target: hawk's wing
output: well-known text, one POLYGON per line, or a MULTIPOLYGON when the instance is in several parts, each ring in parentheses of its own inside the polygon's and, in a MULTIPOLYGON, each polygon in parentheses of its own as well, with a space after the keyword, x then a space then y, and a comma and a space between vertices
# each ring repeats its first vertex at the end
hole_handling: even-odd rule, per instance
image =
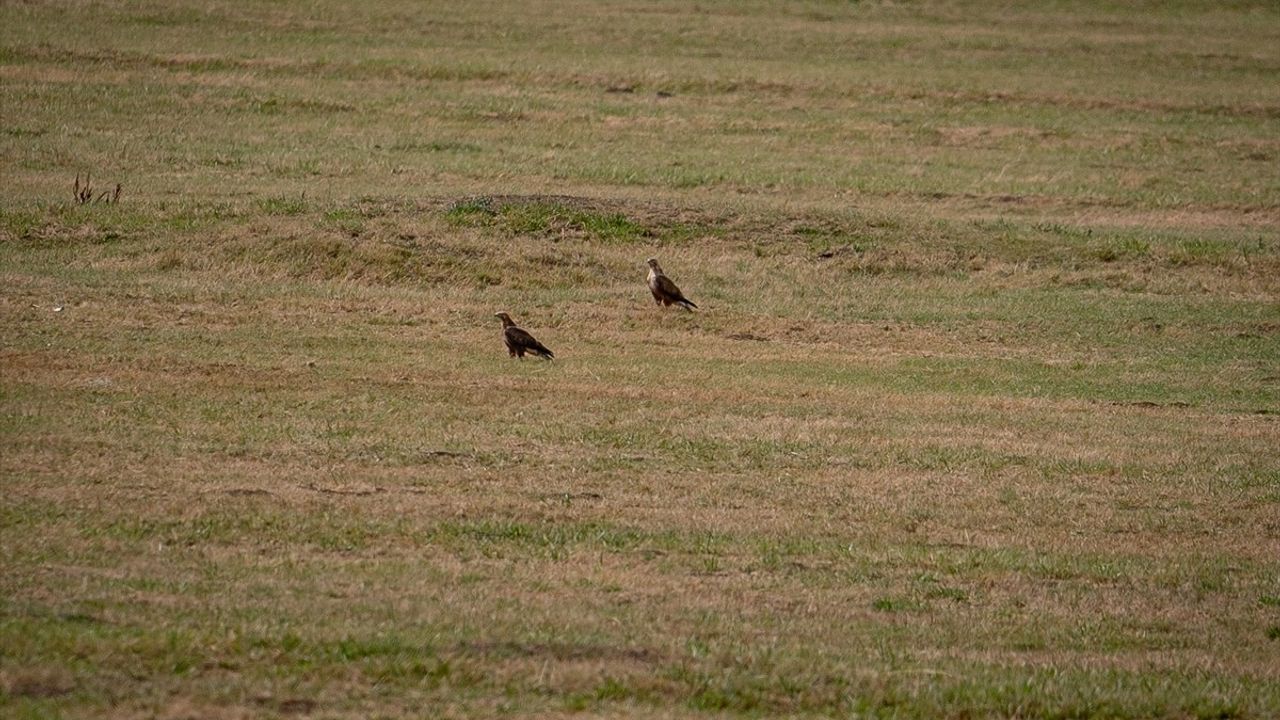
POLYGON ((686 298, 676 284, 664 275, 657 275, 651 285, 651 289, 655 294, 661 296, 667 303, 678 303, 684 305, 696 307, 696 304, 686 298))
POLYGON ((658 275, 655 279, 656 291, 665 298, 672 302, 676 302, 684 299, 682 292, 674 282, 664 275, 658 275))
POLYGON ((530 334, 521 328, 512 326, 505 329, 504 334, 508 342, 515 347, 523 348, 528 351, 534 352, 539 354, 552 355, 552 352, 538 341, 530 334))

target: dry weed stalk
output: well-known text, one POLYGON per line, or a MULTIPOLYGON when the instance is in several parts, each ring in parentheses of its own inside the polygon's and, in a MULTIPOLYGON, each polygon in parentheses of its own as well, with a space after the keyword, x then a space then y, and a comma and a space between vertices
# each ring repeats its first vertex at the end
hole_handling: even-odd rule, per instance
POLYGON ((77 173, 73 190, 75 203, 81 205, 94 203, 117 204, 122 191, 122 185, 118 182, 112 190, 105 190, 95 196, 91 183, 91 174, 87 172, 83 186, 77 173))

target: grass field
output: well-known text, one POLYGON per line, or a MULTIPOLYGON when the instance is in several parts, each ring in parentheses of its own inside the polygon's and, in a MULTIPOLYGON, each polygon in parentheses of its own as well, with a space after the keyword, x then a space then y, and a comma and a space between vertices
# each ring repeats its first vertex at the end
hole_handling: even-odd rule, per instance
POLYGON ((1251 3, 715 2, 418 3, 131 2, 0 2, 0 715, 17 718, 546 717, 1266 718, 1280 716, 1280 5, 1251 3), (557 353, 554 363, 509 360, 493 313, 504 309, 557 353), (652 255, 702 308, 695 314, 655 308, 643 283, 652 255), (90 173, 96 195, 122 184, 119 202, 73 203, 72 182, 90 173))

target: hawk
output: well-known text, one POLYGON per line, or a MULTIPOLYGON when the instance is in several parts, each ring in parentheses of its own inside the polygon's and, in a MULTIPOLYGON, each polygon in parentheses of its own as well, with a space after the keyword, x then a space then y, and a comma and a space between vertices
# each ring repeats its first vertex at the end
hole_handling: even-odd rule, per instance
POLYGON ((647 278, 648 286, 654 298, 656 304, 667 306, 675 304, 689 311, 698 306, 686 298, 676 284, 666 276, 655 258, 650 258, 646 261, 650 269, 647 278))
POLYGON ((499 312, 494 315, 502 320, 504 340, 510 356, 522 359, 527 352, 549 360, 554 359, 554 353, 542 344, 526 331, 518 327, 506 312, 499 312))

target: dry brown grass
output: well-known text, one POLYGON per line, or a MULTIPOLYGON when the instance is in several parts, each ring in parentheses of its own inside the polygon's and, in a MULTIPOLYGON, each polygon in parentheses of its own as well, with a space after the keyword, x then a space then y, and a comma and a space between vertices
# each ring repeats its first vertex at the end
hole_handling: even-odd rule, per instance
POLYGON ((498 6, 310 3, 0 5, 0 104, 0 187, 0 714, 18 717, 684 717, 731 716, 1267 718, 1280 713, 1280 521, 1280 241, 1276 199, 1276 27, 1273 7, 1061 5, 1015 9, 966 4, 815 4, 498 6), (506 310, 557 352, 554 364, 508 361, 493 311, 506 310), (654 255, 703 311, 689 315, 655 309, 642 281, 654 255), (70 204, 71 179, 83 172, 126 185, 119 204, 70 204))
MULTIPOLYGON (((166 245, 168 256, 83 244, 69 269, 93 268, 92 282, 35 269, 61 251, 42 243, 19 251, 0 310, 16 341, 2 357, 16 425, 4 452, 17 571, 7 588, 10 605, 116 631, 156 625, 128 643, 129 668, 159 694, 131 694, 120 714, 412 713, 424 703, 471 716, 507 710, 553 715, 582 707, 648 714, 712 708, 825 713, 908 694, 918 711, 951 707, 932 693, 972 686, 974 667, 996 676, 1080 672, 1080 701, 1046 685, 1018 702, 1094 705, 1092 672, 1123 678, 1187 677, 1151 697, 1122 684, 1123 712, 1185 713, 1216 691, 1246 715, 1261 710, 1277 680, 1266 630, 1280 526, 1273 520, 1276 426, 1264 354, 1223 364, 1196 359, 1250 332, 1273 348, 1274 326, 1214 312, 1154 317, 1163 296, 1116 294, 1101 315, 1072 284, 1052 293, 1076 309, 1029 324, 1024 309, 1062 268, 1004 259, 989 273, 909 242, 875 260, 818 257, 801 239, 802 217, 771 228, 749 218, 723 223, 682 212, 555 200, 605 217, 617 211, 662 236, 679 223, 720 229, 697 242, 657 250, 707 312, 679 315, 652 309, 642 289, 644 247, 600 243, 568 225, 527 234, 449 220, 448 203, 388 212, 355 237, 325 239, 333 213, 262 219, 213 243, 166 245), (556 364, 505 363, 491 307, 520 307, 519 319, 558 351, 556 364), (959 315, 910 320, 916 297, 955 296, 959 315), (818 288, 847 272, 857 296, 831 289, 797 299, 796 288, 818 288), (394 250, 407 248, 420 276, 406 285, 394 250), (1029 293, 1012 315, 980 303, 1029 293), (1182 345, 1181 357, 1142 347, 1150 341, 1182 345), (1227 677, 1246 684, 1219 691, 1195 689, 1227 677), (1105 344, 1072 340, 1097 323, 1105 344), (182 633, 169 647, 155 633, 182 633)), ((1229 306, 1273 286, 1246 266, 1164 264, 1158 276, 1170 286, 1205 285, 1197 304, 1229 306)), ((97 712, 118 681, 101 671, 74 674, 74 693, 97 712)), ((1149 260, 1068 260, 1086 277, 1103 266, 1135 283, 1149 260)), ((92 667, 121 642, 97 633, 78 642, 92 667)), ((1004 715, 998 693, 965 702, 1004 715)))

